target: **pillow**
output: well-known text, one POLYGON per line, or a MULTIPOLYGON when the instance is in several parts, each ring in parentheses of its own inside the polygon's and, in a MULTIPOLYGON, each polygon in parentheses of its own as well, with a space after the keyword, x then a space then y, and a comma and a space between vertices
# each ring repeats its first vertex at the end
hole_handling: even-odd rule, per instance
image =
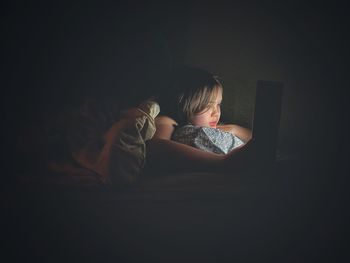
POLYGON ((97 173, 101 178, 104 183, 115 185, 127 185, 136 182, 141 175, 145 163, 146 155, 146 141, 152 138, 156 130, 154 119, 159 113, 160 109, 158 104, 151 100, 147 100, 136 108, 131 108, 124 112, 122 118, 111 126, 111 127, 104 135, 104 144, 101 150, 96 152, 96 148, 94 149, 87 147, 77 152, 73 153, 73 157, 80 165, 97 173))

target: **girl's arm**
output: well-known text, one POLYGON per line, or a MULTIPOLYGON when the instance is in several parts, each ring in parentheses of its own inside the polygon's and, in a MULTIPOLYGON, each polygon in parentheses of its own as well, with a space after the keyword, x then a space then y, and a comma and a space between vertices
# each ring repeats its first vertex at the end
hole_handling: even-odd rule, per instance
POLYGON ((174 131, 174 126, 176 122, 170 118, 165 116, 156 117, 156 126, 157 130, 153 138, 147 142, 147 165, 153 169, 160 169, 170 171, 230 171, 239 169, 246 164, 244 160, 248 160, 247 155, 249 147, 243 146, 235 149, 227 155, 222 155, 203 151, 193 147, 173 141, 171 139, 172 132, 174 131))
POLYGON ((224 131, 229 132, 238 137, 243 141, 246 142, 250 141, 252 137, 252 133, 251 130, 248 129, 238 125, 229 124, 227 125, 218 125, 217 128, 224 131))
POLYGON ((156 169, 178 171, 215 171, 220 169, 220 166, 224 159, 224 155, 206 152, 193 147, 170 140, 154 138, 148 142, 147 147, 148 165, 156 169))
POLYGON ((218 164, 224 159, 222 155, 208 153, 193 147, 173 141, 171 139, 172 134, 177 124, 174 120, 166 116, 160 116, 155 119, 156 131, 152 139, 147 144, 148 165, 154 168, 164 168, 168 170, 191 171, 202 171, 219 169, 218 164))

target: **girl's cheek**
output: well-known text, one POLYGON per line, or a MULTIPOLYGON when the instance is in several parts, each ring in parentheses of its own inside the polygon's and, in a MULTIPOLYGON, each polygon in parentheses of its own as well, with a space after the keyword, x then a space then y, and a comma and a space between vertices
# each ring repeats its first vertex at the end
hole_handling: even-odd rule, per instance
POLYGON ((197 115, 192 118, 191 123, 196 126, 203 126, 208 125, 207 120, 207 116, 206 118, 205 114, 200 114, 202 115, 197 115))

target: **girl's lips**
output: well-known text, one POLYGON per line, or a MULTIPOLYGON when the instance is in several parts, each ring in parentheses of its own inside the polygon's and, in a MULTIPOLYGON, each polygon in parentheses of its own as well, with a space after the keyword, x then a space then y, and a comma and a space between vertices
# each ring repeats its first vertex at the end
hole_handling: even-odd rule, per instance
POLYGON ((211 122, 208 124, 212 127, 216 127, 217 126, 217 122, 211 122))

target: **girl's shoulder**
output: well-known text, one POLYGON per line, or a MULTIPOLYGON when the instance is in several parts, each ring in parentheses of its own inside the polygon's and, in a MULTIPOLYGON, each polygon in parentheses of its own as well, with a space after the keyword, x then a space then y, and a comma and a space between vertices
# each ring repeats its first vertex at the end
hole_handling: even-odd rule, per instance
POLYGON ((156 117, 155 120, 156 125, 166 125, 177 126, 178 124, 175 120, 167 116, 163 115, 160 115, 156 117))
POLYGON ((171 118, 167 116, 163 115, 161 115, 155 118, 156 130, 156 131, 153 138, 164 139, 170 140, 174 131, 176 126, 177 126, 177 122, 171 118))

